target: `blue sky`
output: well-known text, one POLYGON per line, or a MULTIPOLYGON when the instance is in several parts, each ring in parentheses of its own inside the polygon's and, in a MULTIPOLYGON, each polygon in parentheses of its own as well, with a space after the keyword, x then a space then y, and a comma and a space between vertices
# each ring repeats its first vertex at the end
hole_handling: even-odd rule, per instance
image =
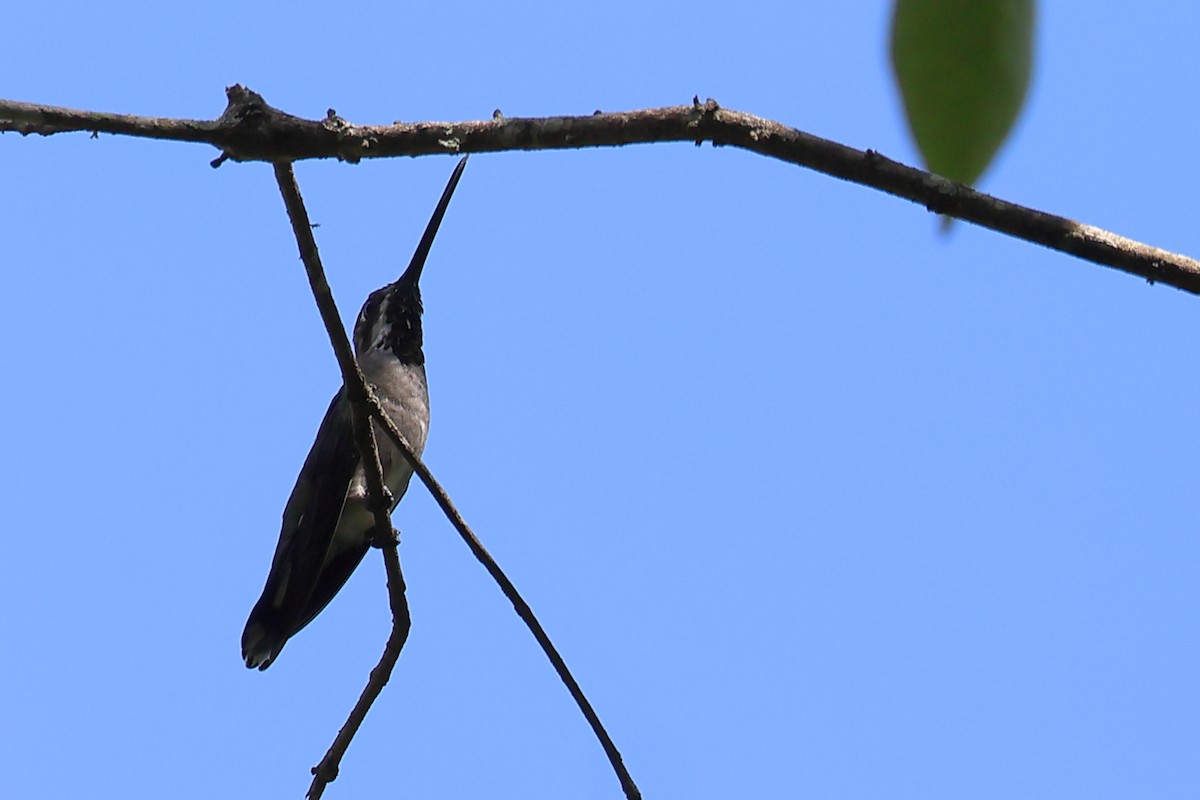
MULTIPOLYGON (((590 151, 482 155, 471 160, 423 280, 433 420, 426 460, 542 619, 602 715, 646 797, 1193 798, 1200 792, 1200 500, 1198 299, 963 224, 945 238, 919 206, 730 148, 661 145, 590 151)), ((262 586, 286 498, 338 378, 268 166, 228 164, 212 171, 206 147, 105 137, 0 137, 7 303, 0 319, 7 580, 0 584, 0 715, 10 794, 54 799, 99 790, 129 797, 300 797, 388 635, 383 572, 377 553, 267 673, 248 672, 237 657, 241 627, 262 586)), ((8 9, 3 97, 148 115, 212 118, 224 108, 223 87, 240 81, 290 113, 319 118, 329 106, 356 123, 581 113, 687 103, 694 95, 913 162, 886 64, 886 4, 609 3, 584 6, 520 1, 506 4, 232 6, 48 3, 8 9)), ((396 514, 415 626, 402 660, 325 796, 620 798, 602 753, 530 636, 422 490, 414 486, 396 514)), ((992 193, 1195 256, 1200 252, 1194 205, 1198 9, 1183 2, 1134 7, 1065 1, 1043 4, 1033 93, 1014 137, 981 185, 992 193)), ((296 168, 343 317, 403 268, 454 162, 429 158, 357 164, 303 163, 296 168)))

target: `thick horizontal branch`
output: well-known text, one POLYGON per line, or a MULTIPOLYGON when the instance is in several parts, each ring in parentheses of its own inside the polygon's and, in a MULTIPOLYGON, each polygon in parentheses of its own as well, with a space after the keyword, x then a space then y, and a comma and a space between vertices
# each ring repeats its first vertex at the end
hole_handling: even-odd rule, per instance
POLYGON ((337 158, 354 162, 367 158, 523 150, 566 149, 677 141, 735 146, 902 197, 938 213, 963 220, 1192 293, 1200 293, 1200 261, 1143 244, 1094 227, 992 197, 945 178, 893 161, 875 152, 857 150, 759 117, 719 107, 715 101, 647 110, 549 118, 505 118, 498 112, 487 121, 399 123, 382 126, 354 126, 330 111, 324 121, 305 120, 272 108, 257 94, 238 85, 227 89, 228 107, 216 121, 181 120, 90 112, 0 100, 0 130, 42 135, 73 131, 88 131, 213 144, 223 152, 214 165, 226 160, 275 162, 317 158, 337 158))

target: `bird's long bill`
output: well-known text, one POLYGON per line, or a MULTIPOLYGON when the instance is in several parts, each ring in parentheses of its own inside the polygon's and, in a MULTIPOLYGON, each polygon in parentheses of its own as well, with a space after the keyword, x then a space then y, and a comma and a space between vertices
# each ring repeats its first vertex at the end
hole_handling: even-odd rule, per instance
POLYGON ((468 160, 469 156, 464 156, 457 164, 443 192, 410 262, 400 280, 414 283, 418 281, 425 262, 446 210, 468 160))

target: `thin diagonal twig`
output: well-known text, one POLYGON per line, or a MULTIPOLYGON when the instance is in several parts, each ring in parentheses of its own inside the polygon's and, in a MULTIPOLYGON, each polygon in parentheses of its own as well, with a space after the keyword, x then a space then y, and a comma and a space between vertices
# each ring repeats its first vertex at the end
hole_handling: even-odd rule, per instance
POLYGON ((307 795, 310 800, 319 800, 326 786, 336 778, 341 760, 374 701, 388 681, 409 633, 411 622, 395 537, 391 527, 390 512, 378 450, 368 411, 368 399, 371 395, 356 361, 323 270, 307 213, 290 162, 274 164, 277 182, 282 194, 314 296, 342 372, 345 393, 351 407, 353 431, 361 459, 370 467, 364 470, 368 488, 368 501, 375 519, 374 542, 382 551, 386 568, 389 600, 393 621, 391 633, 379 662, 371 672, 366 686, 327 753, 313 770, 313 779, 307 795))
POLYGON ((361 374, 326 279, 308 217, 290 163, 276 163, 275 172, 315 298, 343 374, 344 388, 353 412, 356 442, 365 461, 374 465, 374 470, 366 470, 371 503, 376 522, 375 541, 382 549, 387 569, 389 594, 393 616, 393 629, 379 663, 372 671, 366 687, 321 763, 313 769, 314 778, 307 797, 318 800, 327 784, 336 778, 340 761, 371 706, 390 676, 408 634, 410 621, 395 539, 392 535, 374 431, 368 420, 373 416, 404 455, 459 534, 513 604, 515 611, 530 629, 600 741, 628 800, 640 800, 641 795, 616 747, 573 675, 525 600, 467 525, 447 494, 383 410, 361 374), (381 531, 388 530, 386 541, 381 541, 381 531))
POLYGON ((416 456, 394 423, 373 397, 369 399, 372 415, 383 427, 388 436, 403 454, 463 540, 492 577, 513 605, 515 611, 532 633, 588 722, 604 750, 628 800, 640 800, 641 794, 624 763, 619 751, 563 659, 527 603, 507 576, 472 531, 451 500, 447 493, 420 458, 416 456))

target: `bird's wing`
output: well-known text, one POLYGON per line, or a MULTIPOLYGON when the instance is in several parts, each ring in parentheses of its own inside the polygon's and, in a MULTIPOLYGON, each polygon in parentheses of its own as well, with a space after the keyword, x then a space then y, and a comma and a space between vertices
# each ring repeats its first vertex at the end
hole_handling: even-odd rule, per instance
POLYGON ((344 585, 370 548, 370 539, 364 537, 359 545, 340 548, 337 552, 332 554, 329 561, 320 572, 315 585, 302 612, 298 616, 296 623, 289 635, 293 635, 302 629, 318 615, 344 585))
MULTIPOLYGON (((252 611, 243 638, 243 651, 271 652, 264 666, 269 664, 288 638, 311 619, 328 601, 349 575, 347 571, 314 611, 311 606, 319 589, 327 583, 322 570, 345 501, 347 490, 358 464, 358 454, 353 442, 349 408, 340 390, 331 403, 284 510, 280 537, 262 596, 252 611)), ((360 553, 349 571, 361 558, 360 553)))

